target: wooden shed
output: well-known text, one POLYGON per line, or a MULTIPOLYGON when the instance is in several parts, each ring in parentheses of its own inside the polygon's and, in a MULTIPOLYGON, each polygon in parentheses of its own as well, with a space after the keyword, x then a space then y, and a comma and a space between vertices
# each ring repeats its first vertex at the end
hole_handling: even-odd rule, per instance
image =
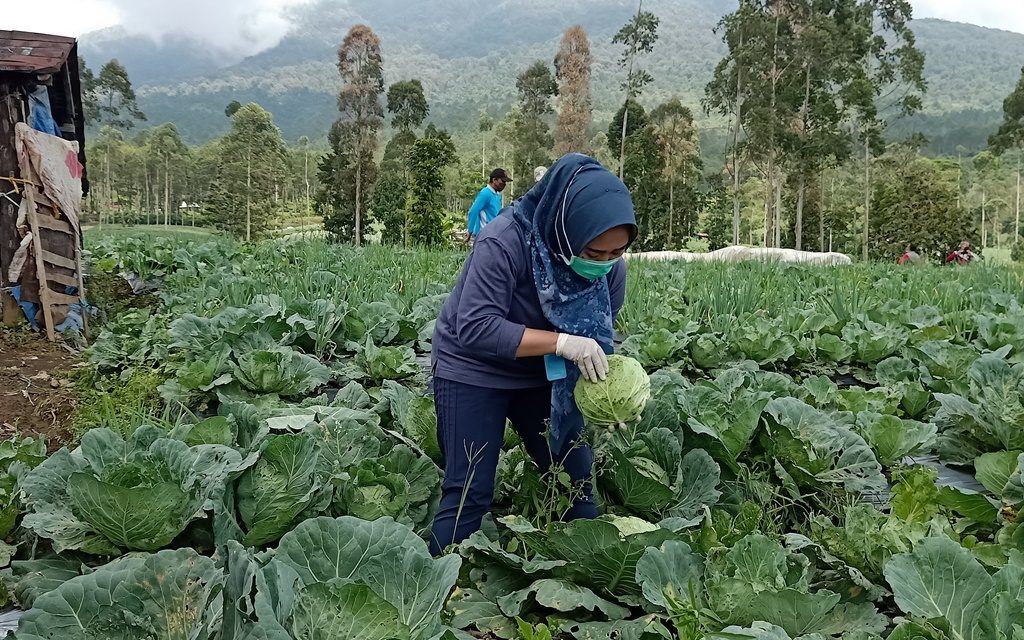
MULTIPOLYGON (((81 236, 77 215, 61 210, 72 208, 70 199, 55 193, 43 170, 24 176, 27 152, 18 157, 19 135, 23 148, 29 124, 36 124, 34 111, 44 105, 50 130, 44 134, 50 142, 61 145, 59 138, 69 142, 68 148, 77 152, 77 164, 73 152, 63 160, 75 182, 81 179, 81 194, 75 194, 74 208, 80 207, 80 197, 89 191, 85 168, 85 127, 77 45, 75 38, 52 35, 0 30, 0 307, 3 323, 21 322, 22 314, 15 301, 13 291, 20 291, 22 298, 42 302, 44 288, 52 293, 51 303, 69 303, 65 288, 81 282, 80 254, 81 236), (26 198, 32 200, 33 258, 40 264, 23 270, 23 282, 11 281, 9 271, 21 244, 26 244, 29 228, 22 203, 26 198), (42 256, 50 256, 50 273, 47 277, 42 256), (40 280, 47 280, 50 286, 40 287, 40 280), (19 207, 23 221, 19 229, 19 207)), ((54 319, 47 317, 47 329, 52 332, 54 319)))

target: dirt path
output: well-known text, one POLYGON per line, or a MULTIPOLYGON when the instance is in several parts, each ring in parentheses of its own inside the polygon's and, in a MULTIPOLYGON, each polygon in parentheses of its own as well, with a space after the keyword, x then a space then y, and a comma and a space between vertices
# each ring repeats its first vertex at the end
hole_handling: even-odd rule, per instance
POLYGON ((61 373, 66 372, 78 362, 78 356, 59 343, 51 344, 42 337, 29 331, 0 328, 0 439, 5 439, 17 434, 46 436, 49 451, 55 450, 71 440, 70 419, 75 407, 75 398, 70 381, 61 373))

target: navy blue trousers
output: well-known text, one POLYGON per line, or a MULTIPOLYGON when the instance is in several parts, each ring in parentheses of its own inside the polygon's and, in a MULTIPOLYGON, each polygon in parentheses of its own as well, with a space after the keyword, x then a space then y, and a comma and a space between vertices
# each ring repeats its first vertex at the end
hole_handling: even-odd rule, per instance
POLYGON ((510 420, 528 452, 543 473, 548 471, 554 462, 563 467, 575 484, 582 481, 585 495, 574 504, 567 515, 567 520, 597 517, 597 507, 592 495, 591 478, 593 455, 589 445, 577 442, 580 434, 569 434, 564 452, 552 452, 544 435, 551 408, 551 385, 536 388, 511 390, 487 388, 436 378, 434 384, 439 443, 444 460, 444 479, 439 508, 434 520, 430 544, 431 552, 436 555, 449 545, 460 542, 479 529, 483 517, 491 507, 494 493, 496 469, 504 437, 506 418, 510 420))

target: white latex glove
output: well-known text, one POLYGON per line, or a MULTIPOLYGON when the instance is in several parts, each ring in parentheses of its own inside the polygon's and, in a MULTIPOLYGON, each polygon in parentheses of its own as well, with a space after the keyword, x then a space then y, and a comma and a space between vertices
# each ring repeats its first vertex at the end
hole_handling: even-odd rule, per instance
POLYGON ((608 372, 608 361, 607 356, 599 344, 591 338, 566 334, 558 334, 555 354, 573 362, 578 366, 584 378, 591 382, 605 379, 608 372))

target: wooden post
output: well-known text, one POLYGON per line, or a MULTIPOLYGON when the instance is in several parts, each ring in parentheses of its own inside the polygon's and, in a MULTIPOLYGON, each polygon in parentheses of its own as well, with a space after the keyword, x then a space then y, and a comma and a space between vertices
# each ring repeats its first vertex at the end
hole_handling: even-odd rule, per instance
MULTIPOLYGON (((9 199, 0 195, 0 319, 5 324, 13 324, 19 321, 21 317, 20 310, 13 297, 1 289, 15 284, 8 282, 8 269, 19 246, 19 240, 16 230, 18 207, 15 196, 9 199)), ((20 177, 15 146, 14 126, 16 122, 23 121, 23 103, 11 84, 0 80, 0 141, 0 176, 16 178, 20 177)), ((14 185, 7 181, 0 179, 0 192, 14 191, 14 185)))

